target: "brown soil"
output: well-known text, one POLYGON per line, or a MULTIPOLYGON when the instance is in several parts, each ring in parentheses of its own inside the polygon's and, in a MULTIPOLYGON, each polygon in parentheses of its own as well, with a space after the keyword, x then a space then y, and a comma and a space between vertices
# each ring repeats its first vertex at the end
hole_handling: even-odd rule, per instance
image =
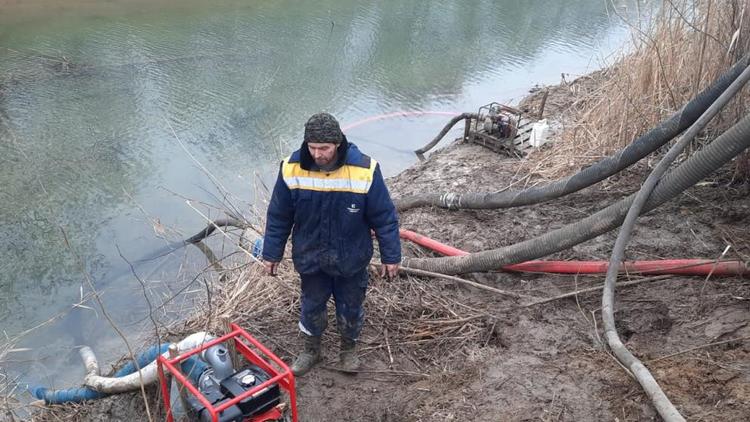
MULTIPOLYGON (((297 381, 301 421, 526 421, 660 420, 640 386, 616 362, 602 342, 600 292, 530 307, 518 306, 530 302, 497 295, 447 281, 409 278, 389 283, 374 278, 367 306, 368 318, 362 338, 363 358, 367 371, 351 377, 330 369, 336 357, 335 335, 325 337, 327 363, 297 381), (407 318, 419 319, 434 312, 438 294, 453 301, 445 309, 452 324, 467 316, 466 323, 422 341, 400 342, 384 328, 407 318), (411 309, 383 305, 382 294, 388 291, 411 309)), ((615 315, 622 340, 646 364, 671 400, 688 420, 743 421, 750 419, 750 284, 740 278, 675 277, 618 289, 615 315), (714 342, 736 338, 746 339, 700 349, 657 361, 661 357, 714 342)), ((726 257, 747 261, 750 254, 750 200, 747 187, 730 185, 727 169, 640 219, 626 254, 628 259, 688 258, 718 258, 727 245, 732 245, 726 257)), ((513 244, 577 220, 634 191, 649 170, 643 164, 594 187, 545 204, 496 211, 451 211, 429 208, 414 209, 401 214, 401 226, 471 252, 513 244)), ((394 197, 425 191, 484 191, 527 186, 539 182, 528 175, 529 162, 499 156, 477 145, 453 144, 388 181, 394 197)), ((466 277, 497 288, 542 298, 600 284, 604 278, 535 274, 473 274, 466 277)), ((61 420, 146 420, 139 395, 125 395, 101 400, 76 411, 54 411, 61 420)), ((302 342, 295 334, 294 311, 287 319, 269 327, 261 325, 263 316, 243 322, 286 361, 302 342)), ((615 231, 546 259, 607 260, 616 235, 615 231)), ((404 244, 405 254, 431 255, 415 246, 404 244)), ((54 420, 48 411, 43 419, 54 420)))
MULTIPOLYGON (((484 347, 472 352, 484 354, 478 375, 465 380, 455 391, 426 398, 413 414, 424 420, 436 420, 434 408, 467 420, 637 420, 659 418, 636 382, 629 378, 601 344, 600 293, 528 308, 505 310, 513 306, 507 299, 489 297, 477 291, 487 311, 498 315, 498 345, 484 347)), ((749 336, 750 285, 744 280, 677 277, 618 290, 616 318, 621 336, 631 350, 646 363, 669 396, 688 420, 748 420, 750 408, 747 401, 750 388, 749 343, 737 342, 700 350, 650 364, 649 360, 712 342, 749 336)), ((628 249, 628 259, 650 259, 686 257, 716 258, 731 243, 733 256, 746 261, 750 250, 750 202, 746 188, 726 187, 726 181, 717 179, 693 188, 675 200, 641 218, 628 249)), ((401 225, 471 252, 517 243, 583 217, 634 191, 646 175, 643 167, 589 189, 546 204, 496 211, 417 209, 403 214, 401 225)), ((515 170, 519 161, 500 159, 478 146, 456 145, 438 153, 428 162, 408 170, 391 182, 396 192, 442 191, 502 189, 521 177, 515 170)), ((547 297, 602 282, 603 277, 498 274, 493 276, 477 275, 477 280, 497 287, 547 297)), ((607 259, 617 233, 612 232, 547 259, 607 259)))

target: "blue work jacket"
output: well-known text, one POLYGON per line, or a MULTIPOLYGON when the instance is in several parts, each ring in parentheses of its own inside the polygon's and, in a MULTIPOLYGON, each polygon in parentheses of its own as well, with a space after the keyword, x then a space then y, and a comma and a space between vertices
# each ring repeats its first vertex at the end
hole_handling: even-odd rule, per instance
POLYGON ((359 151, 357 147, 344 140, 338 147, 336 164, 332 170, 322 171, 316 166, 306 144, 282 162, 267 213, 267 218, 263 249, 263 259, 276 263, 282 259, 287 239, 292 232, 292 256, 295 268, 301 274, 313 274, 321 271, 334 276, 350 276, 365 268, 372 258, 373 248, 371 229, 375 232, 379 245, 382 263, 393 264, 401 262, 401 252, 397 214, 377 162, 359 151))

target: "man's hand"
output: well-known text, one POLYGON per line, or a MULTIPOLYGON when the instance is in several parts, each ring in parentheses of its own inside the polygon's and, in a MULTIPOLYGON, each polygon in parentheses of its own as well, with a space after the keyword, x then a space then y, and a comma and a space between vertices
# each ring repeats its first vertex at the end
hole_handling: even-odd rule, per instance
POLYGON ((272 276, 276 276, 277 274, 277 270, 279 263, 280 262, 274 262, 263 260, 264 268, 266 274, 272 276))
POLYGON ((394 279, 398 276, 400 264, 381 264, 380 273, 380 277, 387 277, 388 280, 394 279))

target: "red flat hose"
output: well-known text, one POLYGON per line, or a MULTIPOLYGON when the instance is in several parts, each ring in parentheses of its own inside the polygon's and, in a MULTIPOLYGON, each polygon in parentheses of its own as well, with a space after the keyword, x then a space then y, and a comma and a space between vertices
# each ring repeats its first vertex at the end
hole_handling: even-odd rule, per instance
MULTIPOLYGON (((655 275, 664 274, 701 276, 739 276, 749 274, 750 270, 745 263, 738 261, 717 261, 706 259, 674 259, 670 260, 640 261, 625 261, 619 271, 623 272, 655 275)), ((609 265, 608 261, 542 261, 536 260, 501 267, 502 271, 569 274, 606 274, 609 265)), ((468 252, 455 248, 409 230, 400 229, 400 237, 413 242, 440 254, 447 256, 453 256, 468 255, 468 252)))

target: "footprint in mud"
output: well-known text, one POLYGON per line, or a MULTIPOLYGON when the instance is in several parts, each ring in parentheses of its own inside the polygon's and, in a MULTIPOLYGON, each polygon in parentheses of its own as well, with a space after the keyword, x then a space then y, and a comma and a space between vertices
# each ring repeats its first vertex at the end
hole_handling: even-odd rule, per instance
POLYGON ((635 306, 620 310, 615 312, 615 321, 617 329, 623 341, 628 341, 635 334, 655 333, 660 334, 665 334, 670 331, 673 324, 673 320, 669 315, 668 307, 662 302, 657 301, 655 302, 639 302, 635 306))

